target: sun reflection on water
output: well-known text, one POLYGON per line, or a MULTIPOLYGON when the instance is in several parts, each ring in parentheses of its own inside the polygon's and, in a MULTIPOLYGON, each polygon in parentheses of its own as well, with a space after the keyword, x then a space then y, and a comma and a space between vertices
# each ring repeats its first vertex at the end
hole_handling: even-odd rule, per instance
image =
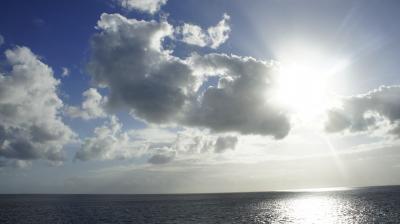
POLYGON ((340 209, 340 203, 338 203, 336 199, 324 196, 311 196, 307 197, 298 198, 288 201, 286 205, 287 207, 286 211, 291 218, 296 223, 338 223, 339 218, 337 215, 340 209))
POLYGON ((349 203, 337 197, 331 197, 328 195, 317 195, 304 195, 293 198, 288 198, 281 200, 269 209, 264 210, 257 221, 260 223, 301 223, 307 224, 311 223, 320 224, 352 223, 352 219, 348 212, 352 209, 349 203))

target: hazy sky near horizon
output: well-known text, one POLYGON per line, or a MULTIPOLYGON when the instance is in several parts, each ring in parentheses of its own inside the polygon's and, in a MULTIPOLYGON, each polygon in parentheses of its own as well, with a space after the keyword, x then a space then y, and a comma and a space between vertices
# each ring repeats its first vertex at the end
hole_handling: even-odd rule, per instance
POLYGON ((40 1, 7 0, 0 3, 0 193, 175 193, 253 191, 400 184, 400 82, 399 67, 400 49, 399 2, 395 0, 380 1, 344 0, 253 0, 249 1, 229 0, 142 0, 40 1))

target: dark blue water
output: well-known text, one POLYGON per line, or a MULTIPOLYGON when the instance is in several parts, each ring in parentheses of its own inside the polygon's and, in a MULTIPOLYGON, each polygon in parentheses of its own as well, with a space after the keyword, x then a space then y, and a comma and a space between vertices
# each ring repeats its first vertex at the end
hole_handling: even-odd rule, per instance
POLYGON ((377 187, 375 188, 366 188, 343 191, 321 192, 280 192, 258 193, 210 194, 184 195, 0 195, 0 223, 115 223, 400 223, 400 187, 377 187))

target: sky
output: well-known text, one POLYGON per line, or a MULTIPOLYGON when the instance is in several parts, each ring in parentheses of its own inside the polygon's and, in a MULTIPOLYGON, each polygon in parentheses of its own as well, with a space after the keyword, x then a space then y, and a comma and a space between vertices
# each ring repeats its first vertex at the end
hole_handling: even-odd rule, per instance
POLYGON ((395 0, 378 1, 346 0, 218 0, 128 0, 50 1, 4 0, 0 4, 0 193, 107 193, 118 194, 240 192, 400 184, 400 80, 398 64, 400 49, 399 2, 395 0))

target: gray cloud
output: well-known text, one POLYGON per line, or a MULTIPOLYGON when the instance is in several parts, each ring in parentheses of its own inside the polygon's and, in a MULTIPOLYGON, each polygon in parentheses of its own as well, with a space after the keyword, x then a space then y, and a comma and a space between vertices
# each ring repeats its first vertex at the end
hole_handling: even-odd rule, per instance
POLYGON ((231 131, 243 134, 250 134, 271 135, 278 139, 284 138, 288 133, 290 129, 290 123, 288 118, 282 110, 271 103, 271 92, 274 87, 273 67, 261 61, 256 60, 252 58, 247 58, 217 54, 211 54, 203 57, 195 56, 192 59, 192 63, 196 66, 198 70, 215 75, 220 74, 221 76, 217 87, 209 87, 198 102, 191 110, 188 114, 186 122, 189 125, 206 127, 218 132, 227 132, 231 131))
POLYGON ((148 13, 153 14, 160 10, 161 6, 162 6, 167 3, 167 0, 116 0, 119 5, 124 8, 130 10, 137 10, 148 13))
POLYGON ((223 20, 219 21, 217 25, 209 27, 205 32, 200 26, 188 23, 185 24, 177 28, 177 32, 180 37, 181 41, 191 45, 195 45, 203 47, 208 46, 215 49, 225 42, 229 38, 230 30, 229 22, 230 18, 228 14, 223 14, 223 20))
POLYGON ((4 168, 25 168, 31 166, 31 161, 24 160, 12 159, 0 159, 0 171, 4 168))
POLYGON ((117 14, 102 14, 98 27, 101 31, 93 37, 91 42, 92 50, 92 56, 88 67, 95 83, 104 87, 108 87, 110 91, 108 104, 112 108, 130 108, 136 116, 149 122, 167 122, 176 119, 184 105, 188 103, 189 97, 196 89, 197 83, 190 66, 180 59, 173 56, 167 51, 162 48, 161 43, 164 38, 172 34, 172 27, 166 22, 149 22, 126 18, 117 14))
POLYGON ((270 103, 268 93, 274 86, 272 66, 252 58, 214 54, 203 56, 195 55, 185 61, 175 57, 162 48, 162 40, 172 34, 173 27, 165 22, 148 22, 129 19, 117 14, 103 14, 97 26, 101 31, 92 38, 92 55, 89 65, 89 70, 95 83, 110 90, 108 105, 113 108, 127 108, 133 111, 134 115, 149 122, 158 123, 177 122, 193 126, 207 127, 214 131, 223 132, 231 131, 246 134, 252 134, 271 135, 278 139, 286 136, 290 128, 289 120, 283 112, 270 103), (204 93, 197 101, 194 96, 203 79, 205 74, 220 76, 219 87, 210 87, 204 93))
POLYGON ((166 151, 168 152, 159 152, 156 154, 152 156, 148 159, 148 163, 156 165, 165 164, 170 162, 174 159, 176 155, 175 152, 171 151, 166 151))
POLYGON ((346 130, 353 132, 367 131, 367 130, 379 128, 386 123, 380 121, 383 119, 389 121, 389 133, 400 136, 399 128, 400 120, 400 86, 382 86, 365 94, 344 98, 342 107, 333 109, 328 112, 328 119, 325 126, 325 130, 328 132, 338 132, 346 130))
POLYGON ((3 36, 1 34, 0 36, 0 46, 4 44, 5 41, 3 36))
POLYGON ((224 152, 229 149, 235 149, 236 146, 238 142, 238 137, 234 136, 221 136, 223 137, 218 137, 215 144, 215 151, 216 153, 220 153, 224 152))
POLYGON ((31 160, 34 159, 44 159, 52 161, 60 161, 64 159, 63 146, 72 141, 74 134, 62 121, 59 115, 63 103, 56 93, 59 81, 54 78, 52 69, 43 63, 26 47, 16 47, 15 49, 5 51, 7 61, 12 67, 10 72, 4 75, 0 75, 0 156, 9 159, 31 160))

